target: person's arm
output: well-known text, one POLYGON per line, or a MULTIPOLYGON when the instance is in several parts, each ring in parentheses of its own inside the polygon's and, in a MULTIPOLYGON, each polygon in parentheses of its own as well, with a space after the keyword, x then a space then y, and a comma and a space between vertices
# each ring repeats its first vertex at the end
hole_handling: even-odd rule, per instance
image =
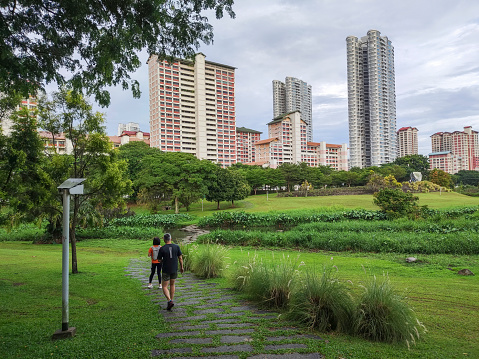
POLYGON ((150 247, 148 251, 148 257, 151 257, 152 255, 152 248, 150 247))
POLYGON ((180 271, 183 275, 184 272, 183 259, 182 255, 181 254, 178 258, 179 259, 180 267, 180 271))

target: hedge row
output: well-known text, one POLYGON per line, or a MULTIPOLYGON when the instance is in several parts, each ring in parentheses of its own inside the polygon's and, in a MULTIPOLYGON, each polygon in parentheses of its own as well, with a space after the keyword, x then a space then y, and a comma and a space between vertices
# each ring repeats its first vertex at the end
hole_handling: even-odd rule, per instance
POLYGON ((347 233, 334 231, 320 232, 311 230, 279 232, 216 230, 199 238, 200 243, 215 242, 221 244, 241 246, 257 246, 268 247, 297 248, 315 250, 371 252, 412 254, 416 253, 429 254, 447 254, 466 255, 479 254, 479 236, 466 232, 453 233, 439 235, 431 233, 347 233))
MULTIPOLYGON (((264 213, 259 214, 242 212, 217 212, 213 216, 201 218, 198 223, 200 227, 214 228, 267 227, 275 226, 282 227, 290 227, 305 223, 318 222, 334 222, 348 220, 356 220, 383 221, 389 218, 383 211, 361 210, 355 210, 332 212, 296 211, 264 213)), ((477 212, 478 206, 472 207, 464 207, 445 210, 423 209, 422 216, 427 217, 439 216, 442 218, 455 218, 477 212)))
POLYGON ((142 227, 174 227, 183 222, 189 221, 193 219, 193 217, 187 214, 156 214, 150 215, 143 214, 139 215, 113 219, 110 223, 111 226, 119 226, 142 227))

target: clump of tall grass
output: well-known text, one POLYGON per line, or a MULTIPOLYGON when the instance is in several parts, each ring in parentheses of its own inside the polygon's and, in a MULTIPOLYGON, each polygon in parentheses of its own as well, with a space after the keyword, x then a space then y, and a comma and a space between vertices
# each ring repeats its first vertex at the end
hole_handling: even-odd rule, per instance
POLYGON ((301 281, 292 294, 290 302, 289 310, 286 314, 287 318, 301 323, 312 329, 323 331, 332 331, 336 330, 348 333, 352 333, 354 303, 347 287, 334 276, 331 269, 323 268, 322 272, 315 269, 309 269, 305 270, 301 281))
POLYGON ((198 250, 198 245, 190 243, 189 244, 183 245, 181 247, 183 262, 184 270, 187 271, 191 271, 192 265, 192 257, 194 253, 198 250))
POLYGON ((192 272, 198 276, 204 278, 213 278, 221 276, 226 266, 227 252, 228 252, 227 248, 221 245, 209 243, 200 247, 192 248, 189 254, 190 262, 189 266, 192 272))
POLYGON ((285 308, 288 303, 292 289, 292 284, 298 277, 298 263, 287 256, 278 259, 274 258, 272 262, 257 261, 256 258, 244 265, 240 265, 236 273, 236 278, 233 278, 233 286, 245 292, 251 299, 256 301, 261 305, 271 308, 285 308))
POLYGON ((414 343, 426 330, 423 324, 419 322, 413 310, 406 302, 404 297, 396 292, 391 285, 387 276, 379 279, 374 276, 362 286, 363 292, 359 299, 356 310, 355 329, 356 334, 370 340, 393 343, 405 343, 409 346, 414 343))

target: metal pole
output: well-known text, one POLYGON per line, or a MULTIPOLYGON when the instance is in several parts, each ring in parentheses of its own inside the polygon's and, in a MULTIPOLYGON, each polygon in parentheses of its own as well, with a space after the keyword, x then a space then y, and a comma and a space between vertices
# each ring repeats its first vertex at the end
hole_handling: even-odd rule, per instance
POLYGON ((63 227, 62 260, 62 331, 67 331, 69 328, 69 261, 69 222, 70 200, 70 195, 68 189, 63 189, 63 227))

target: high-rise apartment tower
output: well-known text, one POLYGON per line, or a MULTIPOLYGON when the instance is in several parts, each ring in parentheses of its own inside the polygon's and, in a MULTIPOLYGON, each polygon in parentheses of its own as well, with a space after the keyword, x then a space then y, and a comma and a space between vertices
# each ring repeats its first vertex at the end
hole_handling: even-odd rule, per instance
POLYGON ((150 146, 159 148, 163 151, 179 151, 193 154, 200 159, 207 159, 228 166, 237 162, 236 144, 235 87, 235 67, 204 60, 206 55, 200 53, 195 56, 194 61, 182 60, 172 63, 165 61, 158 61, 157 56, 153 55, 148 60, 149 75, 150 123, 150 146))
POLYGON ((273 117, 276 118, 287 113, 296 111, 300 111, 302 120, 307 124, 307 140, 312 141, 312 135, 313 131, 312 126, 312 87, 303 81, 293 77, 287 77, 284 83, 277 80, 273 80, 273 117))
POLYGON ((346 40, 347 47, 348 103, 349 126, 350 167, 358 167, 362 168, 393 162, 397 156, 396 111, 394 58, 394 49, 390 40, 386 36, 382 36, 378 30, 369 30, 366 36, 359 38, 350 35, 346 40))

